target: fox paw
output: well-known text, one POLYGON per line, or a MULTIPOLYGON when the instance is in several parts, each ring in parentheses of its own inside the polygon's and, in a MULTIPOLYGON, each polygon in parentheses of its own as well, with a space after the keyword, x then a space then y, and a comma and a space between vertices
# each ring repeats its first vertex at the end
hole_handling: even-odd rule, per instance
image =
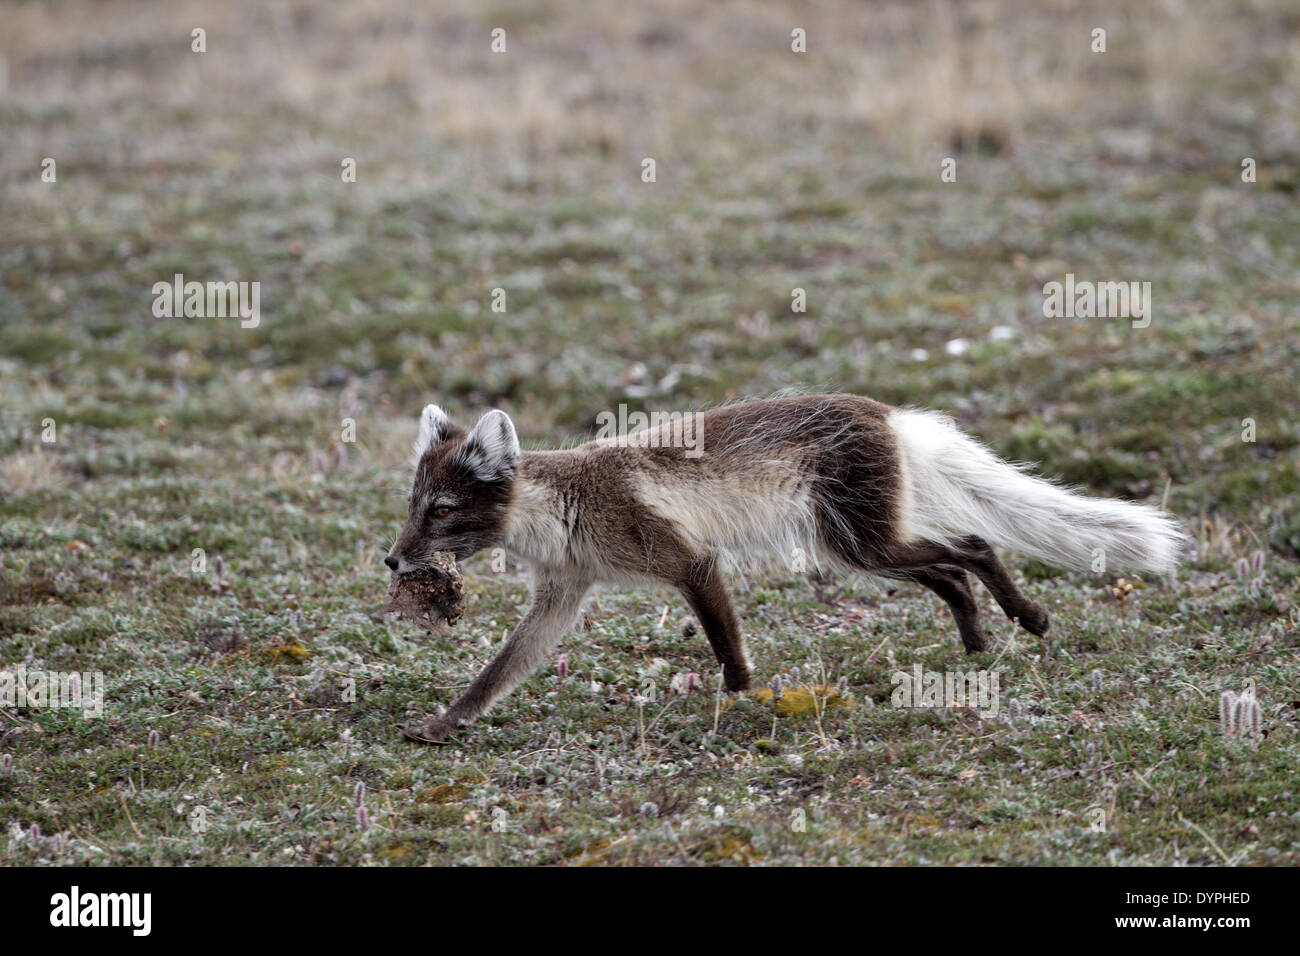
POLYGON ((987 649, 988 645, 987 637, 982 628, 977 625, 964 632, 961 636, 966 653, 971 655, 983 652, 987 649))
POLYGON ((751 673, 748 667, 741 668, 734 665, 723 665, 725 691, 729 693, 742 693, 751 689, 751 673))
POLYGON ((454 723, 441 718, 430 717, 422 720, 414 720, 409 722, 402 727, 403 736, 407 739, 418 742, 432 744, 448 744, 458 729, 454 723))
POLYGON ((1027 602, 1018 619, 1020 626, 1036 636, 1042 636, 1047 632, 1050 622, 1050 614, 1040 605, 1033 602, 1027 602))

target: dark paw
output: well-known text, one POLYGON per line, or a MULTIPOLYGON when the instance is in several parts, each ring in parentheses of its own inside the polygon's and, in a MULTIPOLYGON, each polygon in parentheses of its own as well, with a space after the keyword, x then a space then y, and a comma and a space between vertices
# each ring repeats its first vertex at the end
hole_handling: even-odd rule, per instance
POLYGON ((1018 620, 1020 625, 1029 632, 1037 636, 1043 636, 1049 628, 1050 622, 1050 617, 1048 613, 1041 605, 1028 601, 1018 620))
POLYGON ((444 719, 431 717, 421 720, 410 721, 402 727, 403 736, 407 739, 418 742, 432 744, 448 744, 459 728, 444 719))
POLYGON ((972 631, 961 635, 965 650, 968 655, 980 653, 986 650, 987 646, 987 641, 984 633, 981 629, 977 628, 972 631))
POLYGON ((751 675, 748 669, 740 669, 729 665, 723 667, 724 675, 724 688, 729 693, 737 693, 749 690, 751 686, 751 675))

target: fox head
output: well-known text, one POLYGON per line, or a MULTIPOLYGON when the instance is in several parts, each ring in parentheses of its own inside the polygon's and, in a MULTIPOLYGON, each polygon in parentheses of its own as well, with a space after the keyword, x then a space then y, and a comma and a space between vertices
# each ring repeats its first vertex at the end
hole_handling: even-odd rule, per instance
POLYGON ((499 544, 503 538, 512 488, 521 453, 514 425, 504 411, 490 410, 469 431, 454 423, 438 406, 430 404, 422 412, 414 450, 415 472, 408 504, 408 518, 384 563, 392 570, 403 574, 430 570, 435 552, 450 551, 459 562, 484 548, 499 544))

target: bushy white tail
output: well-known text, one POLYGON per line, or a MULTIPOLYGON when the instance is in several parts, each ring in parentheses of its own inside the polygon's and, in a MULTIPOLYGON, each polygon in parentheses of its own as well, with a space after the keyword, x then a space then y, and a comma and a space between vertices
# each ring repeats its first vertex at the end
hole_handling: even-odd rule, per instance
POLYGON ((1094 567, 1099 553, 1107 571, 1149 571, 1163 576, 1173 573, 1186 539, 1172 516, 1156 508, 1117 500, 1092 498, 1076 494, 997 458, 989 449, 963 433, 948 416, 928 411, 901 409, 890 414, 889 423, 899 438, 904 458, 904 533, 910 537, 950 543, 965 535, 977 535, 994 546, 1022 553, 1056 566, 1086 570, 1094 567))

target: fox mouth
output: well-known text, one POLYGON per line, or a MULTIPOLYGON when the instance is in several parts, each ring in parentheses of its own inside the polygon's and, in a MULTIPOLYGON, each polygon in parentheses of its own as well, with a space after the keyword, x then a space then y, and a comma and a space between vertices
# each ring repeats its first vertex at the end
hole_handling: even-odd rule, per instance
POLYGON ((458 577, 460 573, 453 575, 452 571, 445 567, 431 564, 424 564, 420 565, 414 565, 403 571, 391 573, 393 578, 414 582, 448 582, 454 577, 458 577))

